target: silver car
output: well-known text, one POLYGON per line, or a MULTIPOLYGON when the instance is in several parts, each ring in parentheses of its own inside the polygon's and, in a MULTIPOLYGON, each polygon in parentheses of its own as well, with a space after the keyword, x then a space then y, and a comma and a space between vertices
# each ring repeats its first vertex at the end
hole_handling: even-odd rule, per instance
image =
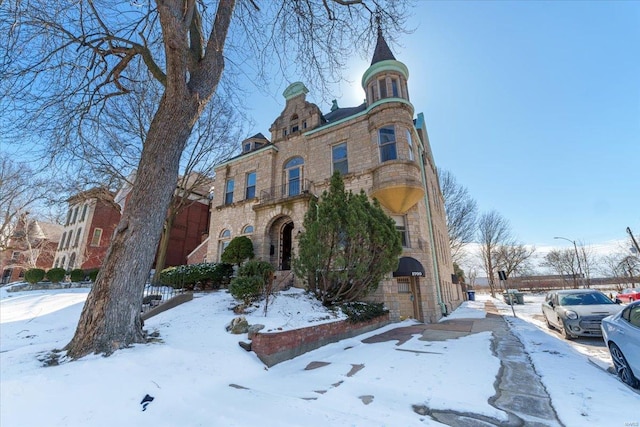
POLYGON ((605 317, 615 314, 622 310, 621 306, 615 303, 602 292, 591 289, 555 290, 548 293, 542 305, 542 310, 547 326, 550 328, 559 330, 565 339, 571 339, 581 336, 587 336, 598 337, 602 335, 601 322, 605 317))
POLYGON ((622 311, 615 315, 603 319, 601 327, 604 341, 609 349, 616 373, 623 382, 634 388, 640 388, 640 300, 626 306, 622 311))

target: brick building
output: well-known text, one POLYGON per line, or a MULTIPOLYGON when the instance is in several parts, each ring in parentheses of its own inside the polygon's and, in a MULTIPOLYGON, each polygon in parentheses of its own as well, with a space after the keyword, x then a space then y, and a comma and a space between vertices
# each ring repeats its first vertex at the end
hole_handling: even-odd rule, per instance
MULTIPOLYGON (((69 270, 76 269, 90 270, 100 268, 109 247, 111 239, 129 195, 130 185, 125 185, 115 194, 103 189, 93 189, 78 194, 68 199, 69 208, 61 239, 57 249, 53 266, 69 270)), ((186 264, 188 255, 206 239, 209 220, 209 199, 210 179, 202 180, 207 184, 191 187, 189 178, 180 181, 175 194, 175 203, 180 205, 179 213, 172 219, 164 267, 186 264), (188 190, 182 187, 186 185, 188 190)))
POLYGON ((217 190, 213 202, 207 260, 216 262, 233 236, 246 235, 252 239, 257 258, 271 262, 277 270, 278 281, 292 280, 291 260, 297 249, 297 239, 310 201, 327 189, 334 170, 342 173, 346 189, 357 193, 362 189, 372 198, 376 198, 395 221, 402 236, 403 250, 398 269, 381 284, 371 299, 386 302, 392 320, 413 318, 432 323, 458 306, 463 299, 460 287, 452 283, 453 268, 448 242, 443 199, 440 191, 423 115, 414 116, 414 108, 410 101, 408 86, 409 71, 404 64, 396 60, 383 37, 379 34, 372 62, 361 79, 367 100, 359 106, 340 108, 335 100, 330 112, 323 114, 318 106, 306 101, 307 88, 300 82, 293 83, 284 91, 285 107, 270 127, 271 141, 260 133, 243 141, 240 155, 222 164, 216 169, 215 186, 217 190))
POLYGON ((29 218, 26 214, 19 217, 8 241, 7 249, 0 254, 0 270, 2 274, 0 278, 0 284, 5 284, 23 279, 25 270, 32 268, 40 268, 46 270, 51 267, 58 243, 62 233, 62 226, 52 223, 42 222, 29 218))
POLYGON ((68 199, 69 208, 63 230, 63 234, 58 246, 53 266, 64 268, 68 270, 77 269, 91 270, 99 268, 105 256, 110 243, 113 232, 120 219, 120 206, 114 202, 114 193, 102 188, 95 188, 77 194, 68 199))

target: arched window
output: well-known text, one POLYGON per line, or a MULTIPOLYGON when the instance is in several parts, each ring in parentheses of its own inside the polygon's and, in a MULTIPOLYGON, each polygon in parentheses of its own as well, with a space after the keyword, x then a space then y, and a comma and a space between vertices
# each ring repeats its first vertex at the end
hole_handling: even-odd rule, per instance
POLYGON ((222 254, 228 245, 231 239, 231 234, 230 230, 226 229, 220 233, 219 244, 219 248, 218 259, 220 262, 222 254))
POLYGON ((294 157, 284 164, 284 175, 285 188, 283 194, 290 196, 294 196, 301 193, 301 185, 303 177, 303 169, 304 161, 302 157, 294 157))
POLYGON ((251 225, 246 225, 243 229, 242 234, 252 234, 254 230, 254 227, 251 225))
POLYGON ((74 253, 72 253, 70 257, 69 262, 68 268, 69 270, 74 269, 75 265, 76 255, 75 251, 74 253))
POLYGON ((75 237, 74 247, 78 247, 80 240, 82 228, 79 228, 76 233, 76 239, 75 237))
POLYGON ((68 235, 67 237, 67 241, 65 245, 65 249, 68 249, 70 247, 73 234, 73 230, 70 230, 68 235))

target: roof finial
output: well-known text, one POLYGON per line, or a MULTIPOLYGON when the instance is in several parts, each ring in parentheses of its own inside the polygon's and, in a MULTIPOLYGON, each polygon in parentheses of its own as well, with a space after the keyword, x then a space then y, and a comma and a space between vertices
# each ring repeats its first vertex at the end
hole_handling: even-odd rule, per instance
POLYGON ((380 7, 377 7, 376 10, 375 14, 375 18, 377 30, 378 37, 382 35, 381 21, 382 23, 382 13, 380 7))
POLYGON ((396 60, 388 45, 384 38, 382 28, 382 12, 380 8, 377 8, 375 14, 375 19, 377 27, 377 40, 371 65, 372 65, 383 60, 396 60))

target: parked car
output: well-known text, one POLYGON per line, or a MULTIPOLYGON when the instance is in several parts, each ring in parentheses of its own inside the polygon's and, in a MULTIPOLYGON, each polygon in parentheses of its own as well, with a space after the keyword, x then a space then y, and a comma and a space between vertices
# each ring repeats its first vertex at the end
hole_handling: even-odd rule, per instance
POLYGON ((640 388, 640 301, 636 301, 626 306, 618 314, 604 318, 601 325, 604 342, 609 349, 613 362, 616 373, 623 382, 634 388, 640 388))
POLYGON ((618 299, 622 302, 630 302, 628 303, 635 301, 640 300, 640 288, 628 288, 623 290, 615 297, 618 299))
POLYGON ((542 304, 542 310, 547 326, 551 329, 556 329, 560 331, 565 339, 571 339, 581 336, 591 336, 598 337, 602 335, 601 322, 603 318, 618 313, 623 307, 615 303, 602 292, 591 289, 573 289, 571 290, 559 290, 550 292, 546 295, 545 300, 542 304))

